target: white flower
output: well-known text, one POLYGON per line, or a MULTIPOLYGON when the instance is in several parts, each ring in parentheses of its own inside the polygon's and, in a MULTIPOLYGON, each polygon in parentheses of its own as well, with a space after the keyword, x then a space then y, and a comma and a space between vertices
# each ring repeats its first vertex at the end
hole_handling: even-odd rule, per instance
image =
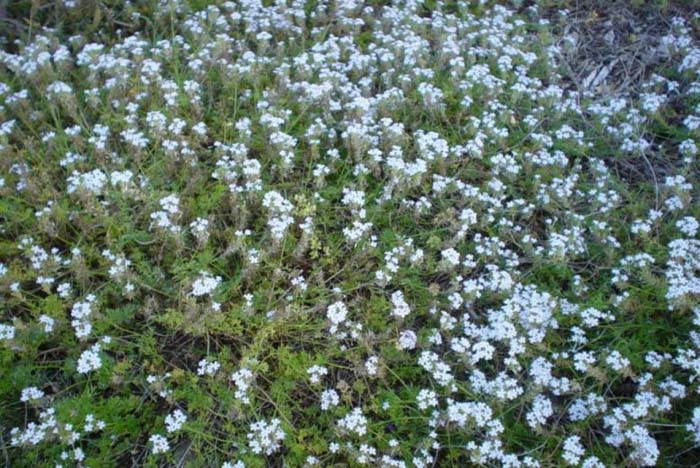
POLYGON ((424 410, 438 405, 437 394, 433 391, 429 389, 421 389, 416 398, 419 409, 424 410))
POLYGON ((68 283, 62 283, 58 285, 57 290, 59 297, 63 298, 67 298, 70 296, 71 292, 72 289, 70 284, 68 283))
POLYGON ((169 451, 170 447, 167 439, 163 436, 158 434, 154 434, 148 439, 152 445, 152 453, 155 454, 165 453, 169 451))
POLYGON ((337 392, 333 389, 326 389, 321 394, 321 401, 320 405, 322 410, 328 410, 329 408, 337 406, 339 403, 339 396, 337 392))
POLYGON ((585 451, 583 447, 580 442, 580 437, 575 435, 567 438, 564 442, 562 457, 567 465, 573 466, 578 464, 585 451))
POLYGON ((367 418, 363 414, 361 408, 355 408, 344 417, 338 421, 338 426, 342 429, 346 431, 355 433, 358 436, 363 436, 367 431, 367 418))
POLYGON ((75 461, 80 462, 84 460, 85 456, 83 451, 80 447, 73 449, 73 457, 75 461))
POLYGON ((253 382, 255 376, 252 371, 244 367, 231 374, 231 379, 234 383, 236 387, 234 394, 235 398, 246 404, 250 404, 250 399, 247 393, 248 389, 253 382))
POLYGON ((209 220, 202 218, 198 218, 194 221, 189 224, 191 231, 198 241, 202 243, 206 242, 209 237, 209 220))
POLYGON ((106 427, 106 423, 101 420, 96 420, 94 414, 88 414, 85 418, 84 431, 89 433, 92 432, 102 430, 106 427))
POLYGON ((73 93, 73 89, 66 83, 62 81, 56 81, 46 86, 46 92, 51 101, 53 97, 57 97, 64 94, 69 95, 73 93))
POLYGON ((320 383, 322 377, 328 374, 328 369, 323 366, 314 365, 307 369, 307 373, 310 377, 310 381, 312 384, 316 384, 320 383))
POLYGON ((398 340, 397 347, 402 350, 411 350, 415 348, 417 341, 417 336, 413 331, 409 330, 405 330, 401 332, 398 340))
POLYGON ((460 256, 458 252, 453 248, 442 250, 441 255, 444 262, 452 267, 459 265, 460 261, 460 256))
POLYGON ((700 223, 694 218, 689 216, 687 216, 680 219, 676 222, 676 226, 680 232, 687 236, 692 237, 696 235, 700 227, 700 223))
POLYGON ((107 175, 98 169, 85 173, 79 173, 75 171, 68 178, 68 184, 67 193, 71 194, 79 190, 83 190, 90 193, 97 195, 101 194, 108 180, 107 175))
POLYGON ((288 227, 293 224, 293 219, 291 215, 294 206, 279 193, 275 191, 270 191, 265 194, 263 198, 263 206, 268 209, 269 213, 268 220, 268 227, 270 228, 273 239, 279 242, 283 237, 288 227))
POLYGON ((153 221, 151 227, 154 225, 158 228, 166 230, 172 233, 178 233, 182 229, 175 223, 180 214, 179 205, 180 201, 178 196, 174 194, 171 194, 159 200, 161 210, 151 213, 150 217, 153 221))
POLYGON ((530 410, 526 415, 526 419, 528 424, 531 428, 535 429, 546 424, 546 421, 553 413, 551 401, 545 396, 539 393, 534 399, 530 410))
POLYGON ((0 325, 0 339, 7 340, 11 340, 14 338, 15 334, 15 327, 11 325, 1 324, 0 325))
POLYGON ((99 354, 100 348, 99 344, 94 344, 91 348, 84 351, 81 355, 78 360, 77 369, 79 373, 84 374, 96 370, 100 368, 102 364, 101 359, 99 354))
POLYGON ((204 122, 200 122, 192 126, 192 131, 196 134, 200 136, 205 136, 207 132, 207 127, 205 123, 204 122))
POLYGON ((700 407, 696 407, 693 411, 693 415, 690 423, 685 426, 686 430, 688 430, 692 435, 694 441, 696 445, 700 445, 700 407))
POLYGON ((342 302, 338 301, 330 305, 327 310, 327 316, 331 323, 335 326, 339 325, 345 321, 348 312, 346 306, 342 302))
POLYGON ((133 176, 133 172, 129 170, 123 171, 112 171, 110 174, 110 183, 116 188, 123 188, 121 189, 127 188, 133 176))
POLYGON ((71 324, 74 329, 76 337, 80 339, 86 338, 92 332, 92 326, 90 322, 90 318, 93 310, 92 308, 96 299, 94 295, 90 294, 81 302, 77 302, 72 306, 71 315, 72 319, 71 324))
POLYGON ((282 423, 276 418, 269 421, 262 420, 251 424, 250 429, 247 435, 248 441, 248 445, 252 452, 256 454, 264 454, 269 456, 279 450, 282 442, 285 438, 285 434, 280 425, 282 423))
POLYGON ((220 367, 220 363, 217 361, 210 361, 207 359, 201 359, 198 364, 197 375, 202 376, 206 375, 213 376, 218 371, 220 367))
POLYGON ((180 201, 178 196, 174 194, 171 194, 159 200, 159 205, 160 203, 162 209, 171 216, 179 214, 179 203, 180 201))
POLYGON ((20 400, 22 402, 28 402, 38 400, 44 397, 45 393, 41 390, 36 387, 27 387, 22 390, 20 400))
POLYGON ((368 375, 373 376, 377 374, 378 368, 379 360, 377 356, 371 356, 366 360, 365 365, 365 370, 367 371, 368 375))
POLYGON ((230 462, 224 462, 221 467, 222 468, 245 468, 245 464, 241 461, 238 461, 234 463, 230 462))
POLYGON ((454 378, 451 372, 451 368, 447 363, 443 362, 437 354, 431 351, 423 351, 419 357, 418 362, 419 365, 432 374, 433 378, 442 386, 446 386, 452 382, 454 378))
POLYGON ((216 288, 221 284, 222 280, 221 276, 214 276, 207 272, 201 271, 199 277, 193 282, 192 287, 191 295, 197 297, 207 295, 211 295, 216 288))
POLYGON ((597 457, 593 456, 589 456, 582 462, 581 467, 582 468, 605 468, 605 466, 597 457))
POLYGON ((363 207, 365 202, 365 193, 362 191, 352 190, 347 188, 343 188, 343 193, 342 204, 356 209, 363 207))
POLYGON ((166 430, 169 434, 177 431, 183 426, 187 419, 186 415, 180 409, 176 409, 174 412, 166 416, 165 420, 166 430))
POLYGON ((410 309, 407 303, 405 302, 403 294, 401 291, 396 291, 391 295, 392 311, 392 315, 393 315, 399 318, 404 318, 410 313, 410 309))
POLYGON ((458 402, 448 399, 447 417, 450 422, 454 422, 460 427, 464 427, 468 422, 473 421, 477 427, 485 427, 492 419, 493 415, 493 411, 487 404, 480 402, 458 402))
POLYGON ((605 361, 612 369, 618 372, 622 371, 630 365, 630 361, 626 358, 618 351, 614 349, 607 357, 605 361))
POLYGON ((634 448, 629 457, 641 466, 655 466, 660 454, 656 440, 651 436, 646 428, 640 425, 635 425, 629 430, 625 431, 624 435, 634 448))

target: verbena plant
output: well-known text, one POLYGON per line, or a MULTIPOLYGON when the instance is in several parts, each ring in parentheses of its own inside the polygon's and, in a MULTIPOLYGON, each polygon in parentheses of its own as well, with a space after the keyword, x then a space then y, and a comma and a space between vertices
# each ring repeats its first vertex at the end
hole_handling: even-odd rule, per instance
POLYGON ((700 426, 700 255, 697 158, 700 129, 700 50, 692 18, 674 18, 654 47, 665 60, 633 93, 613 94, 578 88, 565 75, 565 63, 576 38, 558 35, 533 6, 519 13, 490 2, 232 2, 210 5, 171 1, 114 5, 65 0, 50 4, 28 3, 26 22, 14 22, 17 39, 0 52, 0 391, 1 451, 7 466, 527 466, 686 466, 699 462, 700 426))

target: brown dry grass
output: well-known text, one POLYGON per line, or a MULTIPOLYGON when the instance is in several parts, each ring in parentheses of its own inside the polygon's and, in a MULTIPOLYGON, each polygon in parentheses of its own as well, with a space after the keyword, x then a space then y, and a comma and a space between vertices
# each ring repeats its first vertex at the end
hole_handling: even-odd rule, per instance
MULTIPOLYGON (((628 1, 580 0, 563 0, 540 8, 540 15, 550 20, 555 31, 562 39, 560 43, 567 52, 564 63, 565 79, 571 87, 585 96, 601 101, 618 97, 633 98, 641 92, 642 85, 655 73, 659 74, 669 63, 669 57, 661 44, 662 37, 670 32, 673 17, 681 17, 687 20, 696 35, 700 35, 700 3, 680 1, 670 2, 662 8, 648 1, 639 7, 628 1), (572 48, 569 38, 576 44, 572 48)), ((615 157, 608 160, 620 178, 632 184, 649 183, 653 185, 658 197, 658 186, 665 176, 675 172, 678 158, 669 158, 668 154, 677 153, 674 148, 667 147, 664 135, 648 134, 644 136, 653 144, 645 154, 621 158, 615 157)), ((668 107, 682 116, 682 104, 671 97, 668 107)), ((679 126, 681 122, 670 122, 679 126)))

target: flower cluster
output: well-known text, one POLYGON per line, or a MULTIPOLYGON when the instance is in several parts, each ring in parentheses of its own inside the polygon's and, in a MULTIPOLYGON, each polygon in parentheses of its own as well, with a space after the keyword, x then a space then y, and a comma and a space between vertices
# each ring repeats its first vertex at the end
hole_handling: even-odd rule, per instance
POLYGON ((269 421, 264 420, 258 421, 250 425, 249 431, 247 435, 248 445, 252 452, 258 454, 263 454, 268 456, 279 450, 282 442, 285 438, 285 434, 281 427, 281 421, 275 418, 269 421))
POLYGON ((199 297, 207 295, 211 296, 221 283, 223 278, 220 276, 215 276, 208 272, 202 271, 198 277, 193 281, 192 286, 191 295, 195 297, 199 297))

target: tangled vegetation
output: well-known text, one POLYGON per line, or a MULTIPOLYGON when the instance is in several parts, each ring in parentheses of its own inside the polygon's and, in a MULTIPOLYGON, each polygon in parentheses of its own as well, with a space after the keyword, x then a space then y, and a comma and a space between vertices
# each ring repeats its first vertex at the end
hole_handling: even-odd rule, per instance
POLYGON ((64 0, 45 4, 31 1, 27 23, 14 22, 5 8, 0 20, 7 33, 0 56, 0 455, 7 466, 378 467, 486 466, 524 467, 685 466, 700 463, 700 228, 698 145, 700 141, 700 15, 674 16, 645 48, 649 65, 625 86, 611 87, 611 68, 601 67, 572 79, 572 58, 581 53, 581 36, 568 27, 569 11, 552 12, 526 2, 254 0, 208 4, 171 0, 106 6, 85 0, 64 0))

